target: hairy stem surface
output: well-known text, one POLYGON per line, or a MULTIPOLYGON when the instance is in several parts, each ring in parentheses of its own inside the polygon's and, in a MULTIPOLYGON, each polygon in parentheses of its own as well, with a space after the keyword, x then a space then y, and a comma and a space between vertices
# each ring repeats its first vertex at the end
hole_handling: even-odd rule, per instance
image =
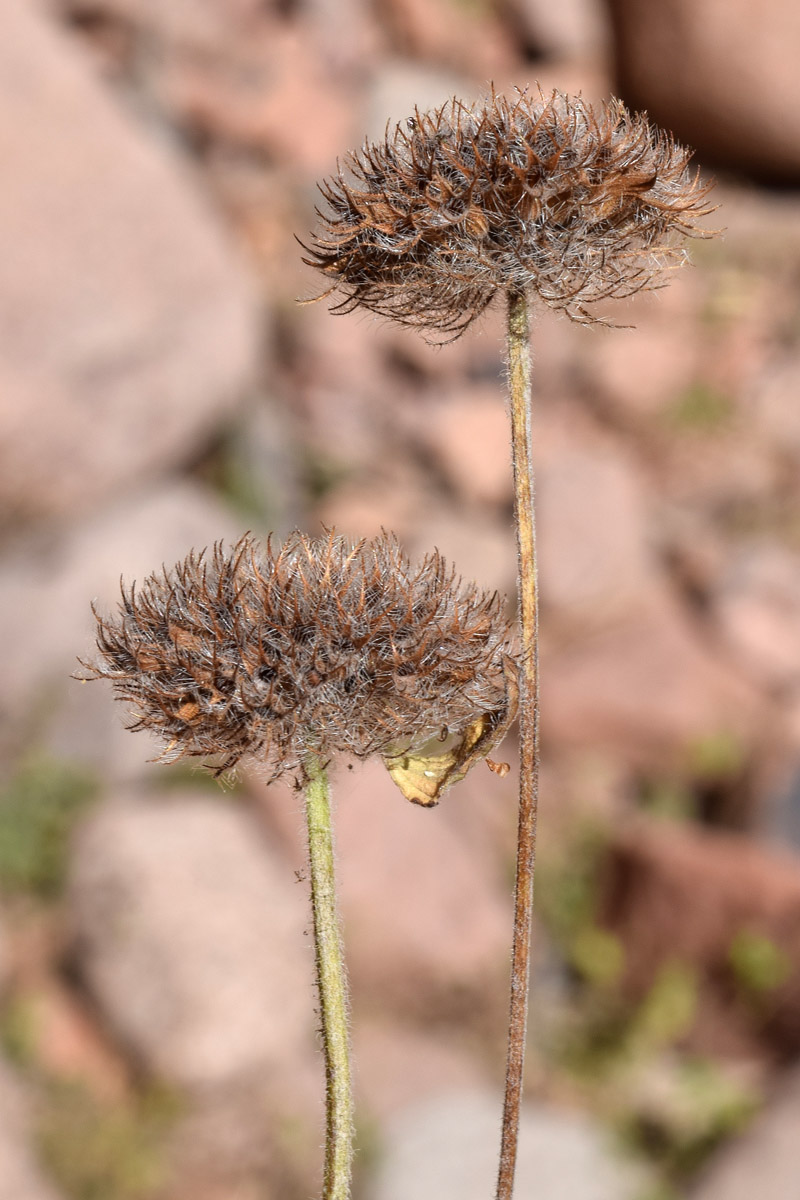
POLYGON ((333 844, 329 786, 325 769, 310 755, 305 763, 307 782, 305 793, 317 983, 320 1003, 321 1027, 326 1077, 326 1134, 322 1200, 349 1200, 353 1150, 353 1106, 349 1050, 347 985, 336 899, 333 844))
POLYGON ((525 1055, 538 794, 539 746, 538 598, 534 510, 534 481, 531 451, 531 371, 529 306, 525 293, 512 291, 508 297, 508 372, 511 412, 516 524, 518 552, 518 586, 522 658, 519 717, 520 737, 520 778, 514 924, 507 1062, 500 1160, 496 1200, 511 1200, 513 1193, 525 1055))

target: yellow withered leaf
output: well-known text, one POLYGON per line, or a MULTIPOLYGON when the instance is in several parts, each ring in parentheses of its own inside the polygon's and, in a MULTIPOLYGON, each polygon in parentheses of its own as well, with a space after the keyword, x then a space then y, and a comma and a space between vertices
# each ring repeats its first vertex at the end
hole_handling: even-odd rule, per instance
POLYGON ((516 715, 518 706, 518 685, 516 664, 509 656, 504 656, 504 669, 506 684, 505 700, 501 708, 495 711, 482 714, 470 724, 457 744, 438 754, 424 754, 410 750, 394 755, 384 756, 384 761, 392 778, 406 798, 412 802, 428 807, 436 805, 446 789, 464 778, 473 765, 481 759, 486 759, 489 768, 502 777, 509 771, 508 764, 491 762, 487 757, 491 750, 502 741, 516 715))

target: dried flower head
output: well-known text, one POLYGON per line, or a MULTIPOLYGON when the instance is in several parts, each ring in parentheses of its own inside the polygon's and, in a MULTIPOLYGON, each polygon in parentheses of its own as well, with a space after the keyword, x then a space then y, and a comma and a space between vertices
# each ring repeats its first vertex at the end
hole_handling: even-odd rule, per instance
POLYGON ((585 100, 555 91, 547 100, 522 93, 511 100, 493 93, 485 104, 470 106, 454 98, 437 110, 419 112, 376 144, 368 143, 344 160, 350 176, 342 171, 319 187, 329 206, 305 262, 320 269, 343 297, 333 310, 347 312, 359 306, 409 325, 458 335, 482 312, 501 288, 534 293, 545 303, 579 322, 599 321, 585 306, 662 285, 664 269, 684 261, 680 244, 685 236, 704 236, 694 221, 712 210, 705 202, 708 188, 688 166, 691 153, 615 99, 594 109, 585 100))
MULTIPOLYGON (((141 588, 124 588, 116 617, 97 620, 101 661, 88 667, 92 678, 111 679, 118 697, 134 703, 137 727, 153 730, 168 743, 166 757, 211 756, 220 772, 249 755, 269 762, 275 777, 289 771, 301 777, 303 758, 310 752, 328 758, 340 752, 362 758, 378 752, 393 758, 446 730, 465 736, 466 747, 457 768, 481 736, 488 752, 491 733, 507 720, 510 710, 508 636, 501 598, 462 584, 437 551, 412 569, 394 537, 385 534, 353 546, 333 532, 315 540, 295 531, 277 552, 245 536, 230 550, 218 544, 211 555, 193 552, 172 570, 149 576, 141 588)), ((453 769, 447 783, 461 776, 453 769)))

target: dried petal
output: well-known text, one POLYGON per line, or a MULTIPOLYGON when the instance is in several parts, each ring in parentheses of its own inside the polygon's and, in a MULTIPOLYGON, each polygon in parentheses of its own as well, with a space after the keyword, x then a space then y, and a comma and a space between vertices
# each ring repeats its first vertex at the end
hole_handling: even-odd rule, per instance
POLYGON ((501 777, 509 771, 509 764, 492 762, 487 756, 504 738, 517 713, 519 692, 517 663, 509 656, 505 656, 506 691, 501 708, 495 711, 483 713, 470 724, 454 746, 431 755, 420 751, 409 751, 385 756, 385 763, 393 780, 409 801, 428 807, 436 805, 446 789, 463 779, 477 761, 484 759, 490 769, 501 777))

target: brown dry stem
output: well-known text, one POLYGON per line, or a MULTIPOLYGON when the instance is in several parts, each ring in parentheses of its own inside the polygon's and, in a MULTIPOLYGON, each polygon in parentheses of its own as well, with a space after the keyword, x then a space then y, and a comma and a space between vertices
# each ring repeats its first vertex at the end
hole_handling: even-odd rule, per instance
POLYGON ((529 304, 525 292, 511 291, 508 297, 508 372, 511 407, 516 523, 518 551, 518 585, 521 638, 520 723, 520 777, 517 856, 508 1045, 500 1159, 496 1200, 511 1200, 514 1186, 526 1040, 538 792, 539 748, 538 596, 534 509, 534 479, 531 450, 531 372, 529 304))

